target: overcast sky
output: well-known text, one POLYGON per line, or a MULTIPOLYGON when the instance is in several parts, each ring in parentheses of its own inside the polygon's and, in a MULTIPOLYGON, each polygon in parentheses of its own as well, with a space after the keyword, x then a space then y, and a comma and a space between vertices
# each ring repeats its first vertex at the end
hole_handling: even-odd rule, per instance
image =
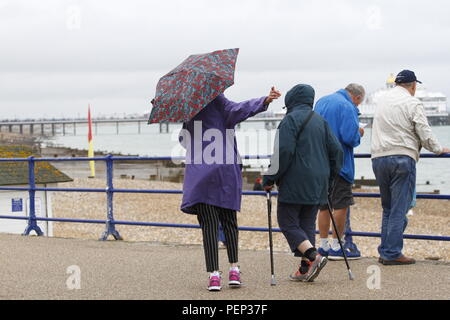
MULTIPOLYGON (((176 66, 189 55, 229 48, 240 48, 234 85, 225 92, 229 99, 237 101, 266 95, 273 84, 284 93, 297 83, 309 83, 316 89, 316 98, 333 92, 351 82, 359 82, 370 92, 383 87, 388 75, 406 68, 413 70, 428 90, 442 92, 450 97, 450 3, 446 1, 371 1, 229 0, 225 1, 205 0, 166 0, 162 1, 136 0, 0 0, 0 118, 86 116, 88 103, 94 115, 144 113, 150 110, 150 101, 154 96, 158 79, 176 66)), ((281 109, 283 100, 273 103, 273 110, 281 109)))

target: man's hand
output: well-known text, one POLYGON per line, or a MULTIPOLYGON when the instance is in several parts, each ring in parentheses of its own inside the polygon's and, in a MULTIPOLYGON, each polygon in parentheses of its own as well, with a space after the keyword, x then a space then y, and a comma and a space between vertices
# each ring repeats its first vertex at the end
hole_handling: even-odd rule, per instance
POLYGON ((265 188, 263 189, 267 192, 273 191, 272 190, 274 186, 272 184, 271 186, 267 185, 263 187, 265 188))
POLYGON ((264 104, 266 105, 270 104, 273 100, 278 99, 281 95, 281 93, 273 87, 272 87, 270 92, 267 98, 265 99, 264 104))
POLYGON ((446 148, 444 147, 441 152, 440 154, 450 153, 450 149, 448 148, 446 148))
POLYGON ((360 127, 359 128, 360 136, 363 137, 364 136, 364 132, 365 132, 364 128, 360 127))

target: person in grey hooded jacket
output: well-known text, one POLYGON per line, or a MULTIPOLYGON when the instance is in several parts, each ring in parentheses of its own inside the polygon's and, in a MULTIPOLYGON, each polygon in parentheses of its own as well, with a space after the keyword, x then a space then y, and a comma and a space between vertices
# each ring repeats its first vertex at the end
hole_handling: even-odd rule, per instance
POLYGON ((315 231, 316 219, 319 205, 327 203, 329 187, 341 168, 343 160, 343 152, 339 142, 332 132, 326 121, 312 110, 315 96, 314 90, 310 85, 300 84, 293 87, 285 96, 286 114, 278 128, 274 153, 272 157, 269 173, 264 176, 264 189, 269 192, 276 182, 279 191, 278 200, 277 217, 280 228, 295 256, 302 258, 297 271, 289 277, 294 281, 313 281, 328 260, 318 254, 315 245, 315 231))

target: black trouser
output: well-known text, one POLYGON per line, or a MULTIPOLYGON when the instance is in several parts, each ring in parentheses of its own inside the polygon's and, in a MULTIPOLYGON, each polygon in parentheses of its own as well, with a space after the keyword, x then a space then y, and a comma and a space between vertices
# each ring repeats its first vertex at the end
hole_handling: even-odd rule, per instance
POLYGON ((225 235, 228 258, 230 263, 234 263, 238 262, 238 228, 236 211, 206 204, 201 203, 197 205, 197 217, 202 230, 204 251, 207 271, 211 272, 219 270, 218 237, 218 233, 219 221, 221 225, 225 235))

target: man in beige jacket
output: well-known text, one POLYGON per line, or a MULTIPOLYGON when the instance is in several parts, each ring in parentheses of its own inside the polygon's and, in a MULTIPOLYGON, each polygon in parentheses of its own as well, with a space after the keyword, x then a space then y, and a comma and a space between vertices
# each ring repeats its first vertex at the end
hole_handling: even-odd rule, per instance
POLYGON ((414 97, 418 80, 413 72, 409 70, 403 70, 396 77, 396 87, 390 90, 378 100, 373 122, 371 150, 372 158, 372 165, 380 191, 383 210, 381 234, 381 243, 378 249, 380 255, 379 262, 385 265, 391 265, 414 264, 415 260, 402 255, 403 243, 403 234, 407 224, 407 213, 412 200, 414 188, 416 183, 416 164, 422 147, 436 154, 449 153, 449 149, 441 146, 433 134, 427 120, 422 102, 414 97))

